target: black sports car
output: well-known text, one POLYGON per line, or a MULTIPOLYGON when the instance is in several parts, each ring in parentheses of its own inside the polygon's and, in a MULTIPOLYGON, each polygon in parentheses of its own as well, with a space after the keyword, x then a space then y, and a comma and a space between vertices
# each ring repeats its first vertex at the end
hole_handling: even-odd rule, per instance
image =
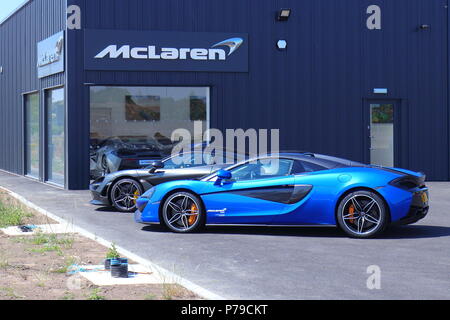
POLYGON ((125 137, 113 137, 104 140, 98 143, 91 143, 91 153, 90 166, 91 180, 100 177, 106 174, 122 170, 141 168, 147 166, 155 160, 159 160, 169 154, 173 147, 173 144, 161 143, 155 139, 144 137, 133 137, 129 138, 125 137))
MULTIPOLYGON (((90 190, 93 197, 91 204, 103 206, 113 206, 118 210, 124 212, 131 212, 136 210, 136 199, 146 191, 155 185, 172 180, 200 178, 230 165, 223 163, 223 161, 218 162, 224 164, 217 164, 213 156, 205 160, 202 152, 192 152, 183 154, 184 159, 183 164, 175 164, 171 155, 160 161, 155 161, 149 166, 142 169, 126 170, 115 172, 99 178, 90 185, 90 190), (197 164, 195 159, 202 159, 202 164, 197 164)), ((235 154, 224 153, 225 159, 237 159, 235 154)))

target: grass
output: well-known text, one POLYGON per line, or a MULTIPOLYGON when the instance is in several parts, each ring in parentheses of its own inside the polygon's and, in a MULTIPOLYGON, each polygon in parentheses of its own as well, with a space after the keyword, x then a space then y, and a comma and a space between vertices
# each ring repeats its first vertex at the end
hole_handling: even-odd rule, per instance
POLYGON ((0 291, 5 293, 5 295, 11 298, 18 299, 26 298, 23 296, 17 295, 14 290, 13 288, 7 287, 0 287, 0 291))
POLYGON ((65 259, 65 264, 59 268, 52 270, 52 272, 57 273, 68 273, 70 267, 76 263, 76 259, 73 257, 69 257, 65 259))
POLYGON ((35 245, 57 245, 62 246, 66 248, 72 248, 74 241, 74 240, 73 236, 64 235, 52 234, 37 233, 30 239, 30 243, 31 243, 35 245))
POLYGON ((0 257, 0 269, 4 269, 10 266, 10 265, 7 259, 0 257))
POLYGON ((14 241, 23 243, 27 243, 40 247, 34 248, 28 248, 27 250, 34 253, 38 253, 42 254, 48 252, 57 252, 58 255, 63 255, 63 249, 68 249, 72 248, 74 243, 74 239, 73 235, 61 234, 46 234, 38 232, 30 238, 25 237, 21 237, 13 240, 14 241))
POLYGON ((171 300, 175 297, 177 297, 181 296, 182 292, 182 288, 175 284, 165 283, 163 285, 163 293, 162 295, 164 300, 171 300))
POLYGON ((39 277, 40 276, 36 276, 37 280, 38 280, 36 285, 41 288, 47 287, 46 286, 46 284, 44 279, 39 277))
POLYGON ((65 292, 65 295, 61 297, 61 300, 73 300, 75 299, 75 295, 73 293, 69 292, 65 292))
POLYGON ((89 296, 88 294, 87 300, 106 300, 106 297, 100 295, 100 288, 94 288, 91 292, 89 296))
POLYGON ((0 199, 0 228, 4 228, 12 226, 16 226, 24 224, 25 219, 34 216, 31 213, 26 211, 21 208, 14 206, 7 205, 0 199))
POLYGON ((154 300, 158 297, 154 294, 148 294, 144 296, 144 300, 154 300))
POLYGON ((60 255, 62 255, 62 250, 60 246, 58 245, 44 245, 44 246, 37 248, 33 248, 29 249, 30 252, 44 254, 42 253, 51 252, 56 252, 60 255))

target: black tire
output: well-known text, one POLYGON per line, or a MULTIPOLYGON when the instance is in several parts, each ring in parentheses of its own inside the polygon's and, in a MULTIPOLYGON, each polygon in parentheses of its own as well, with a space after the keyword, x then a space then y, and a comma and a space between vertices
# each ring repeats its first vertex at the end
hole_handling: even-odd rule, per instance
POLYGON ((196 232, 202 229, 205 224, 205 212, 200 198, 191 192, 183 191, 178 191, 168 196, 162 205, 161 215, 162 221, 166 227, 167 227, 172 231, 178 233, 187 233, 196 232), (186 203, 184 206, 184 199, 186 203))
POLYGON ((109 196, 112 206, 119 211, 124 212, 132 212, 136 211, 136 198, 143 194, 143 188, 141 184, 137 181, 133 179, 129 178, 123 178, 114 182, 114 184, 110 187, 109 196))
POLYGON ((365 190, 358 190, 349 194, 341 200, 338 206, 336 214, 336 219, 340 228, 349 236, 353 238, 371 238, 380 235, 386 228, 389 222, 388 209, 384 200, 376 193, 365 190))

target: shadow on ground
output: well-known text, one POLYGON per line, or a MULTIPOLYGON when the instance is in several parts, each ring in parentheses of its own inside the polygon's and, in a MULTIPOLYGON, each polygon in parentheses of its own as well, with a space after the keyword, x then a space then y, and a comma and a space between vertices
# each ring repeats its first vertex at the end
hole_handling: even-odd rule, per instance
MULTIPOLYGON (((329 238, 342 238, 347 236, 342 231, 334 227, 249 227, 207 227, 199 233, 208 234, 228 234, 251 235, 278 236, 291 236, 306 237, 329 238)), ((433 238, 450 236, 450 227, 438 226, 430 226, 416 225, 414 226, 398 226, 388 228, 385 233, 378 237, 377 239, 408 239, 429 238, 433 238)), ((155 225, 150 226, 146 226, 142 228, 143 231, 159 233, 170 233, 172 232, 163 226, 155 225)))

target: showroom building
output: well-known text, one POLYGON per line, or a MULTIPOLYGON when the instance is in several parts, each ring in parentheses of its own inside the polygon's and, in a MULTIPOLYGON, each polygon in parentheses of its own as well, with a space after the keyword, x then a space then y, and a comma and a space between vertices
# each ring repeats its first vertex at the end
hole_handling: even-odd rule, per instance
POLYGON ((31 0, 26 2, 0 24, 0 169, 70 189, 87 189, 92 175, 92 153, 106 138, 162 145, 176 128, 185 128, 193 133, 194 121, 200 121, 202 129, 280 129, 280 147, 329 154, 367 163, 401 167, 425 172, 430 180, 450 180, 449 33, 449 13, 447 0, 192 0, 31 0))

